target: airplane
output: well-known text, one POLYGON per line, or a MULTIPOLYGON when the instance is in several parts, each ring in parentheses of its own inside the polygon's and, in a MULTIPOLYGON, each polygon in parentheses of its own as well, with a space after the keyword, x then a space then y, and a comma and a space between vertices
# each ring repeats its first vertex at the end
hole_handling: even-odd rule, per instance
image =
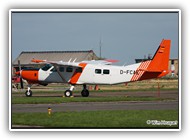
POLYGON ((153 58, 139 63, 123 66, 111 65, 118 61, 114 60, 96 60, 76 62, 76 58, 72 63, 71 60, 67 62, 59 61, 51 61, 35 59, 30 60, 33 62, 45 64, 45 66, 39 69, 24 69, 15 73, 20 76, 24 79, 28 81, 28 87, 25 93, 26 97, 31 97, 32 93, 31 88, 32 84, 39 84, 46 85, 50 83, 67 83, 71 85, 70 88, 65 91, 64 94, 65 97, 70 97, 72 96, 75 85, 83 85, 83 89, 80 94, 84 97, 89 97, 89 91, 86 86, 87 84, 102 85, 106 84, 110 85, 124 83, 139 81, 148 79, 159 78, 167 75, 170 71, 168 68, 169 62, 170 50, 171 40, 167 40, 163 39, 160 44, 153 58))

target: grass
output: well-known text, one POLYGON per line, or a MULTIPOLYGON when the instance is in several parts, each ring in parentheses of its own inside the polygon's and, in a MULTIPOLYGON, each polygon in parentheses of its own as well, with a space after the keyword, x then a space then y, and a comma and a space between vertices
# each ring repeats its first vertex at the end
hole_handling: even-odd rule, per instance
POLYGON ((178 111, 176 110, 119 110, 115 111, 93 111, 71 112, 58 112, 52 113, 51 117, 46 113, 12 113, 12 124, 17 125, 28 125, 32 127, 33 126, 41 126, 49 128, 178 128, 178 125, 168 126, 170 125, 154 125, 146 124, 147 120, 155 120, 162 121, 160 120, 170 121, 174 121, 178 120, 178 111))
POLYGON ((68 98, 58 97, 12 97, 12 104, 47 104, 45 103, 52 104, 68 102, 109 102, 126 101, 159 101, 170 100, 174 100, 171 98, 166 98, 148 97, 144 97, 122 96, 108 96, 106 97, 87 97, 89 98, 79 97, 68 98))

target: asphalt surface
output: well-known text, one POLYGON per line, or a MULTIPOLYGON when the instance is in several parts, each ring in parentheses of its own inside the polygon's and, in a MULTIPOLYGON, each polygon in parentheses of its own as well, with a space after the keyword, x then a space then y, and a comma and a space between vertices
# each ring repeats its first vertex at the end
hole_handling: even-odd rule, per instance
MULTIPOLYGON (((11 105, 13 114, 14 113, 19 112, 47 112, 48 107, 52 108, 52 112, 71 111, 85 111, 106 110, 174 110, 178 109, 179 104, 178 100, 179 94, 178 96, 178 91, 161 91, 159 95, 160 97, 165 98, 171 98, 175 100, 157 101, 129 101, 109 102, 75 102, 56 104, 13 104, 11 105)), ((144 91, 140 92, 136 92, 119 92, 99 93, 93 93, 89 96, 93 97, 110 96, 120 96, 124 95, 131 96, 150 96, 154 97, 158 96, 157 92, 144 91)), ((35 94, 32 96, 61 96, 62 94, 61 95, 57 94, 35 94)), ((81 96, 80 94, 76 94, 75 97, 81 96)), ((19 96, 15 94, 14 94, 13 96, 19 96)), ((24 95, 18 95, 21 96, 26 96, 24 95)))

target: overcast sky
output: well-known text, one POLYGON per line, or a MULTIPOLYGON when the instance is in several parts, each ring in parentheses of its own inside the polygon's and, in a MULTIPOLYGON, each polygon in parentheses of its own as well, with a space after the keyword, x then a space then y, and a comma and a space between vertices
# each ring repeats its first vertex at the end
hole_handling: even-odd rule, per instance
POLYGON ((121 65, 125 63, 130 64, 135 63, 134 59, 139 58, 144 58, 144 55, 152 54, 152 57, 163 38, 172 40, 172 42, 170 58, 178 58, 178 13, 142 13, 137 13, 12 13, 12 57, 13 61, 22 51, 68 51, 89 50, 93 50, 99 57, 99 43, 101 38, 102 46, 102 56, 109 59, 115 59, 121 61, 117 64, 121 65))

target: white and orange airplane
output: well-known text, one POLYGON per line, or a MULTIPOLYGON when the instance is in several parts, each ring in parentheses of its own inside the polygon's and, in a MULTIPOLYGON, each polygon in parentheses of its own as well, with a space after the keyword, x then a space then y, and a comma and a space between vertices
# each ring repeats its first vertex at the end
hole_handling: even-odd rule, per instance
POLYGON ((37 70, 37 69, 22 70, 15 73, 19 75, 29 83, 28 88, 25 94, 29 97, 32 96, 31 85, 36 83, 44 85, 51 83, 68 83, 71 85, 69 89, 64 92, 65 97, 69 97, 72 96, 72 92, 75 85, 83 85, 83 89, 81 93, 83 97, 89 97, 89 92, 86 86, 88 84, 94 84, 98 85, 103 84, 117 84, 138 81, 148 79, 159 78, 168 74, 170 71, 168 68, 169 61, 170 49, 171 40, 165 40, 163 39, 156 52, 153 59, 144 61, 144 62, 134 64, 126 66, 122 66, 110 65, 117 61, 113 60, 96 60, 78 62, 72 61, 67 62, 59 61, 53 61, 41 60, 33 59, 32 62, 38 63, 42 63, 46 64, 45 66, 37 70))

